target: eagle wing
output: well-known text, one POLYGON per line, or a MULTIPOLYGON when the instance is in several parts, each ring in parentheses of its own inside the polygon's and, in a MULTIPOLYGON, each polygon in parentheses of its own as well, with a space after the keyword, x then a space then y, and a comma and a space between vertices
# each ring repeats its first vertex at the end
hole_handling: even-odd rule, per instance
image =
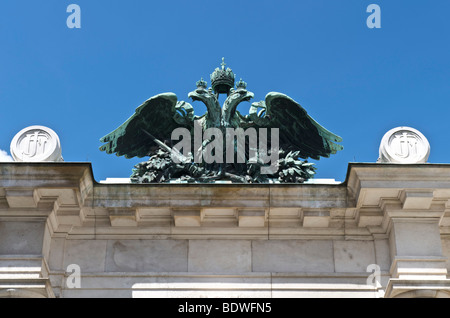
POLYGON ((343 149, 342 145, 336 143, 342 142, 342 138, 329 131, 323 127, 312 118, 301 105, 291 98, 284 94, 275 92, 271 92, 266 95, 265 101, 257 103, 253 103, 250 109, 249 118, 257 128, 279 128, 279 145, 281 149, 288 151, 300 151, 300 157, 305 159, 309 158, 316 159, 320 159, 320 157, 328 157, 338 151, 343 149))
POLYGON ((149 134, 162 141, 170 140, 172 132, 175 128, 183 127, 190 130, 193 126, 194 114, 194 109, 190 104, 183 101, 177 101, 177 96, 173 93, 164 93, 152 97, 136 108, 135 112, 131 117, 115 130, 100 139, 103 144, 99 149, 109 154, 115 153, 118 156, 125 156, 125 158, 142 157, 147 156, 151 147, 154 143, 149 136, 149 134))

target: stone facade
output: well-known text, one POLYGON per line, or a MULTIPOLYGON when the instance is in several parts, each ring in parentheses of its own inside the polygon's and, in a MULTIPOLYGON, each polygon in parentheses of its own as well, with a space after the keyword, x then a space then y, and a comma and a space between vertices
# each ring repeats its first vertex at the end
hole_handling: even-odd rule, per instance
POLYGON ((168 184, 145 185, 99 183, 94 180, 91 165, 86 163, 0 163, 0 296, 11 297, 323 297, 450 297, 450 282, 448 278, 450 247, 450 164, 415 164, 359 163, 349 164, 346 181, 338 184, 168 184))

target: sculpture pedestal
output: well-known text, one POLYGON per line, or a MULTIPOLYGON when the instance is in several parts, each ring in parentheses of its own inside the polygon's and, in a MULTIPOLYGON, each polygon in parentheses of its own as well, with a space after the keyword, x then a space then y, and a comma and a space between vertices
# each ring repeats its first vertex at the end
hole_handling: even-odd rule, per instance
POLYGON ((450 213, 447 208, 450 197, 450 165, 350 164, 346 181, 338 184, 165 184, 96 183, 90 165, 85 163, 1 163, 0 168, 0 253, 1 296, 32 295, 63 297, 386 297, 449 297, 450 213), (80 286, 70 284, 71 268, 75 265, 80 268, 80 286))

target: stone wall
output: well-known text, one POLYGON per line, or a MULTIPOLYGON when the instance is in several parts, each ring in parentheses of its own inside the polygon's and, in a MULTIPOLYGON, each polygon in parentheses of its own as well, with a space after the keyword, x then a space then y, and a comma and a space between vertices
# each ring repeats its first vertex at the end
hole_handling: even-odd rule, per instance
POLYGON ((25 297, 358 297, 449 297, 450 216, 448 206, 450 195, 450 165, 412 164, 350 164, 346 181, 340 184, 263 184, 259 185, 213 184, 168 184, 154 185, 104 184, 95 182, 89 163, 2 163, 0 181, 0 296, 25 297), (70 283, 79 278, 79 287, 70 283))

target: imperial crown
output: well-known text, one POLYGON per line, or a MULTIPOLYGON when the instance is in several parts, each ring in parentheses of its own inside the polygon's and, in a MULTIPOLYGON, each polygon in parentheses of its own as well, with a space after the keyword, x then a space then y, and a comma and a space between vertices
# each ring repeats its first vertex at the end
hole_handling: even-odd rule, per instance
POLYGON ((236 88, 239 90, 240 89, 246 89, 247 85, 247 83, 242 80, 242 77, 239 82, 236 84, 236 88))
POLYGON ((225 69, 225 65, 224 58, 222 58, 221 69, 217 68, 215 70, 210 76, 212 88, 216 94, 221 94, 223 93, 228 95, 230 89, 234 87, 235 78, 234 74, 230 68, 225 69))
POLYGON ((207 87, 207 82, 203 80, 203 78, 200 79, 200 80, 196 82, 196 84, 198 88, 202 88, 206 89, 207 87))

